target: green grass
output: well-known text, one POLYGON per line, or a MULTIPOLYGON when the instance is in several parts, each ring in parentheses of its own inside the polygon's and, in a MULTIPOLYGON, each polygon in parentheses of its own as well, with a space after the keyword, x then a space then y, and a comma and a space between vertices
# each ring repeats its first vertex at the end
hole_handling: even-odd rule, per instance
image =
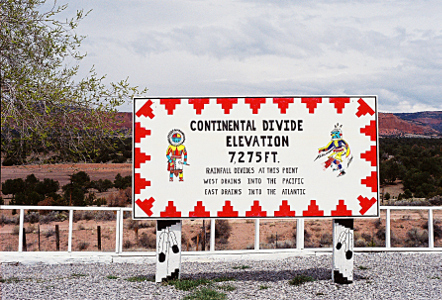
POLYGON ((124 279, 130 282, 138 282, 149 281, 153 281, 153 279, 154 278, 143 275, 137 275, 139 276, 135 276, 124 279))
POLYGON ((202 278, 200 279, 177 279, 168 281, 167 284, 172 285, 177 289, 185 291, 189 291, 201 285, 207 285, 211 283, 211 281, 207 279, 202 278))
POLYGON ((216 288, 226 291, 232 291, 236 290, 236 287, 232 285, 228 284, 224 284, 224 285, 217 286, 216 288))
POLYGON ((320 292, 316 293, 317 297, 318 296, 326 295, 324 293, 320 292))
POLYGON ((210 281, 215 282, 220 282, 231 281, 235 281, 235 278, 231 277, 217 277, 219 278, 215 278, 210 281))
MULTIPOLYGON (((166 282, 166 284, 174 286, 177 289, 185 291, 189 291, 201 285, 207 286, 211 286, 213 283, 218 282, 232 281, 236 279, 228 277, 227 277, 218 277, 220 278, 215 278, 210 280, 208 279, 203 278, 195 279, 177 279, 166 282)), ((229 285, 225 285, 227 290, 230 289, 229 285)), ((223 290, 222 286, 219 287, 223 290)), ((236 288, 232 286, 234 289, 236 288)))
POLYGON ((233 269, 242 269, 242 270, 251 268, 251 267, 246 265, 243 265, 239 266, 234 266, 233 269))
POLYGON ((77 273, 75 273, 70 276, 72 277, 79 278, 80 277, 84 277, 88 275, 77 273))
POLYGON ((15 277, 11 277, 13 278, 3 279, 5 278, 0 278, 0 282, 3 283, 16 283, 21 281, 23 281, 15 277))
POLYGON ((184 297, 183 300, 223 300, 227 299, 227 298, 226 294, 217 291, 210 288, 208 288, 204 287, 184 297))
POLYGON ((367 270, 370 268, 368 267, 362 266, 358 266, 358 269, 363 270, 367 270))
POLYGON ((307 282, 311 282, 316 280, 313 277, 305 275, 298 275, 291 280, 289 282, 290 285, 295 285, 297 286, 305 283, 307 282))
POLYGON ((260 291, 261 290, 264 290, 270 288, 270 287, 266 285, 263 285, 259 286, 260 291))
POLYGON ((119 277, 113 275, 109 275, 105 278, 112 279, 118 279, 119 277))

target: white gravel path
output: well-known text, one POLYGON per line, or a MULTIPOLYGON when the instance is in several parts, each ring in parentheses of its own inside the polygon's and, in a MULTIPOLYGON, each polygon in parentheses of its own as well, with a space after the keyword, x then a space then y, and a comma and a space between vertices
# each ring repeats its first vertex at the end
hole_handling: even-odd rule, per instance
MULTIPOLYGON (((232 291, 219 291, 227 294, 227 299, 442 299, 442 253, 417 254, 399 253, 363 253, 355 255, 354 283, 347 285, 334 284, 331 279, 332 255, 293 257, 281 260, 218 262, 205 263, 189 262, 182 262, 182 278, 206 278, 233 277, 234 281, 215 283, 214 285, 232 285, 237 288, 232 291), (289 280, 300 274, 309 275, 317 280, 297 286, 290 285, 289 280)), ((131 282, 125 279, 135 276, 144 276, 153 277, 155 273, 155 264, 105 263, 85 264, 59 264, 55 265, 41 264, 33 265, 1 264, 1 300, 18 299, 91 299, 95 300, 104 299, 181 299, 192 292, 181 291, 170 285, 158 284, 151 281, 131 282), (119 277, 112 280, 107 276, 119 277)))

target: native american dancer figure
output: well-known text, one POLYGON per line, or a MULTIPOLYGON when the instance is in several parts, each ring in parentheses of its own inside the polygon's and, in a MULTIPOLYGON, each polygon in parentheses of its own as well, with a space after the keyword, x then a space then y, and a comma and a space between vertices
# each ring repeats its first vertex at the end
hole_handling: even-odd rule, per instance
POLYGON ((339 171, 338 177, 343 175, 346 173, 343 166, 343 162, 345 159, 347 163, 346 168, 348 168, 353 158, 351 154, 350 147, 348 143, 341 137, 343 136, 342 129, 342 125, 336 124, 334 128, 331 132, 331 141, 324 147, 318 149, 319 153, 315 160, 315 161, 319 158, 328 154, 330 154, 324 164, 324 170, 333 165, 334 165, 333 171, 339 171))
POLYGON ((185 147, 183 144, 185 140, 185 137, 182 131, 177 129, 174 129, 169 132, 168 136, 169 146, 166 153, 166 156, 168 160, 168 165, 167 169, 170 173, 170 177, 169 181, 173 181, 173 175, 179 176, 179 181, 183 181, 183 165, 187 165, 187 152, 185 147))

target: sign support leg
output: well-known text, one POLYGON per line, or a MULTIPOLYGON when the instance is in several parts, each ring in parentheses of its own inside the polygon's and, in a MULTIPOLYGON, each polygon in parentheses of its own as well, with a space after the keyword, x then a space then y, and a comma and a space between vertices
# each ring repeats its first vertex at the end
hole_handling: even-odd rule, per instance
POLYGON ((157 247, 156 252, 156 275, 155 280, 157 283, 168 280, 180 278, 181 260, 181 238, 182 220, 157 220, 156 239, 156 243, 157 247))
POLYGON ((348 284, 353 282, 354 249, 354 219, 333 219, 333 265, 332 278, 335 283, 348 284))

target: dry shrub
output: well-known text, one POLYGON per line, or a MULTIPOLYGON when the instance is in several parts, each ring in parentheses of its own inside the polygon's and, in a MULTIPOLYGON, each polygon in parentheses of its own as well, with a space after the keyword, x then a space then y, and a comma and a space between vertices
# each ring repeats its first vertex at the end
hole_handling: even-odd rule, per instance
POLYGON ((144 247, 147 248, 156 248, 156 235, 152 233, 148 233, 143 232, 139 240, 139 244, 144 247))
POLYGON ((9 217, 3 214, 1 214, 0 217, 0 224, 1 226, 11 224, 19 224, 19 218, 17 217, 9 217))
POLYGON ((355 245, 357 247, 365 247, 366 245, 366 240, 362 238, 360 238, 356 240, 355 245))
POLYGON ((407 232, 407 237, 406 242, 408 246, 415 247, 424 247, 428 246, 428 231, 426 230, 422 230, 415 227, 414 227, 407 232))
MULTIPOLYGON (((52 206, 54 201, 52 197, 48 197, 43 200, 38 202, 37 205, 40 206, 52 206)), ((40 215, 45 215, 49 214, 50 211, 46 210, 40 210, 38 211, 40 215)))
POLYGON ((272 233, 273 234, 268 235, 266 239, 267 239, 267 243, 271 244, 275 243, 275 242, 277 239, 277 235, 276 235, 272 233))
POLYGON ((215 238, 219 240, 216 242, 218 242, 222 244, 226 244, 227 243, 231 233, 232 228, 231 227, 228 220, 223 219, 219 219, 215 221, 215 238))
POLYGON ((82 241, 84 242, 80 242, 78 246, 78 248, 81 252, 81 250, 86 250, 88 248, 89 244, 88 242, 82 241))
POLYGON ((364 240, 368 242, 369 241, 371 241, 373 237, 371 237, 373 236, 369 234, 364 232, 364 233, 361 234, 361 236, 364 240))
POLYGON ((296 244, 295 241, 291 240, 286 240, 282 241, 277 241, 276 244, 276 248, 284 248, 282 249, 296 248, 296 244))
POLYGON ((129 187, 123 190, 118 190, 118 192, 114 193, 112 193, 109 197, 108 195, 107 202, 109 207, 124 207, 132 203, 132 191, 131 187, 129 187))
POLYGON ((156 226, 156 221, 148 221, 142 222, 144 221, 139 221, 131 219, 129 219, 127 224, 127 228, 130 230, 132 230, 136 228, 142 229, 143 228, 151 228, 156 226))
POLYGON ((32 224, 34 223, 38 223, 40 219, 40 214, 37 212, 30 212, 24 216, 24 222, 28 222, 32 224))
POLYGON ((88 221, 94 219, 94 212, 92 211, 76 211, 74 212, 73 221, 76 222, 77 222, 81 220, 85 220, 88 221))
POLYGON ((94 217, 95 221, 112 221, 116 220, 116 214, 113 212, 115 211, 95 211, 95 215, 94 217))
POLYGON ((52 229, 50 229, 44 233, 44 235, 47 239, 48 238, 52 236, 55 235, 55 231, 52 229))
POLYGON ((381 227, 382 223, 381 219, 379 218, 375 220, 374 223, 375 228, 378 229, 381 227))
POLYGON ((19 235, 20 229, 20 227, 18 226, 14 226, 12 230, 12 234, 15 235, 19 235))
POLYGON ((53 222, 60 222, 64 221, 68 219, 68 215, 66 212, 50 211, 49 214, 42 216, 40 216, 40 222, 41 224, 45 224, 53 222))
POLYGON ((131 241, 129 240, 125 240, 123 244, 123 248, 126 249, 128 249, 132 247, 133 245, 131 241))
POLYGON ((320 245, 323 246, 332 245, 333 241, 333 238, 331 233, 326 232, 326 233, 323 234, 320 240, 320 245))

